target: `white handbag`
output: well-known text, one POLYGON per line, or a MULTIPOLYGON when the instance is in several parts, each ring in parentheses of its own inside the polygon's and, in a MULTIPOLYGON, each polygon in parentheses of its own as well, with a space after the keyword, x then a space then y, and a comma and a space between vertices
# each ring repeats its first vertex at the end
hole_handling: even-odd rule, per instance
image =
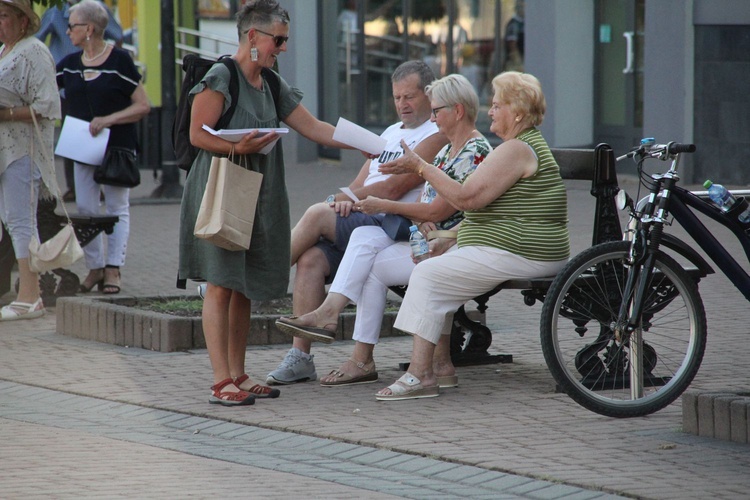
MULTIPOLYGON (((63 202, 62 207, 68 222, 57 234, 43 243, 39 243, 38 232, 33 235, 29 244, 29 266, 31 271, 39 273, 59 268, 65 268, 70 266, 84 255, 71 221, 63 202)), ((32 110, 31 114, 34 127, 41 144, 42 138, 35 116, 32 110)), ((33 179, 33 146, 34 138, 32 133, 31 146, 31 166, 33 179)), ((30 183, 32 206, 35 194, 33 181, 30 183)), ((58 188, 58 198, 62 198, 58 188)), ((32 208, 32 218, 36 217, 32 208)))

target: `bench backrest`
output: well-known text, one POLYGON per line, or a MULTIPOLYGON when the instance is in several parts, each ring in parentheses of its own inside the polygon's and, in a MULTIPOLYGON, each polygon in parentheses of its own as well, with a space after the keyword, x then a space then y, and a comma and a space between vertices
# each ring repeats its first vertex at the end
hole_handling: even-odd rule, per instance
POLYGON ((555 159, 560 167, 560 171, 562 179, 585 180, 593 180, 596 166, 596 157, 594 149, 574 149, 552 148, 552 152, 555 159))
POLYGON ((608 241, 621 240, 622 234, 618 213, 615 204, 615 196, 619 190, 616 174, 614 152, 608 144, 600 144, 592 149, 578 149, 552 148, 552 152, 560 168, 562 178, 574 180, 588 180, 592 182, 591 193, 596 199, 592 239, 592 245, 608 241))

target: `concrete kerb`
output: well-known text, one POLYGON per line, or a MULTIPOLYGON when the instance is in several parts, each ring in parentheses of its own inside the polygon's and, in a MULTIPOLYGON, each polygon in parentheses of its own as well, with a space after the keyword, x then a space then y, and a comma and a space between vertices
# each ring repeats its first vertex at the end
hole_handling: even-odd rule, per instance
MULTIPOLYGON (((185 299, 190 297, 178 296, 141 297, 134 296, 113 298, 93 297, 62 297, 57 300, 56 333, 77 338, 123 346, 140 348, 163 352, 170 352, 206 348, 201 317, 186 317, 145 310, 137 306, 146 302, 158 300, 185 299)), ((277 329, 274 322, 282 315, 272 314, 252 314, 248 345, 265 345, 290 343, 290 337, 277 329)), ((355 316, 355 312, 343 312, 336 337, 340 340, 351 340, 355 316)), ((396 312, 386 310, 381 331, 381 337, 399 336, 404 335, 392 327, 396 312)))
POLYGON ((750 415, 750 390, 746 391, 712 391, 708 392, 690 391, 685 392, 682 396, 683 432, 705 437, 740 443, 750 443, 750 427, 747 422, 750 415))

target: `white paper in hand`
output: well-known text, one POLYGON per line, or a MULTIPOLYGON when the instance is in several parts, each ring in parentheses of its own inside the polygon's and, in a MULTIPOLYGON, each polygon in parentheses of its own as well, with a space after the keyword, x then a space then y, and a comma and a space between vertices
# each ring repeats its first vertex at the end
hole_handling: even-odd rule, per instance
POLYGON ((343 193, 351 199, 356 203, 356 202, 360 201, 358 197, 347 187, 341 187, 340 190, 343 193))
POLYGON ((110 134, 110 128, 104 128, 96 137, 92 136, 89 130, 90 123, 80 119, 67 115, 64 121, 55 151, 56 155, 89 165, 101 165, 105 154, 110 134))
MULTIPOLYGON (((262 136, 269 133, 274 132, 280 135, 287 134, 289 130, 286 128, 262 128, 256 129, 252 128, 248 129, 222 129, 217 131, 204 124, 202 128, 212 134, 230 142, 238 142, 246 135, 253 131, 258 130, 258 137, 262 136)), ((265 155, 271 151, 278 140, 278 138, 258 152, 265 155)))
POLYGON ((338 121, 332 138, 337 141, 348 145, 365 152, 376 155, 382 153, 387 143, 387 140, 368 130, 345 119, 341 116, 338 121))

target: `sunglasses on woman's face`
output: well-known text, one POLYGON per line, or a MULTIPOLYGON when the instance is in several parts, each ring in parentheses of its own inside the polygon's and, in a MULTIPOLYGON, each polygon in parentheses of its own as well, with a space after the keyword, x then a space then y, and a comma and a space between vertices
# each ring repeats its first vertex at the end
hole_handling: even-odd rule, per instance
POLYGON ((289 40, 289 36, 274 35, 255 28, 255 31, 268 36, 272 37, 274 41, 276 47, 280 47, 289 40))

